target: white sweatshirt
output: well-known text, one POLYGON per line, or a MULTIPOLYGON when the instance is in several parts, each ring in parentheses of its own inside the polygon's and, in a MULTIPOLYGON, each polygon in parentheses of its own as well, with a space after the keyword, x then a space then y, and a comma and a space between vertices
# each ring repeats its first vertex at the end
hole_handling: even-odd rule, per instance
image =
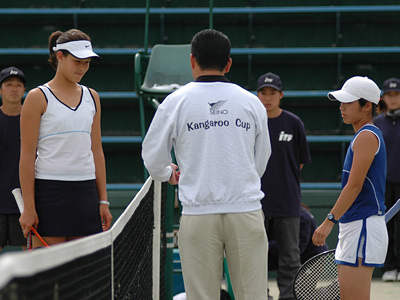
POLYGON ((181 175, 179 182, 179 198, 183 207, 183 214, 192 215, 247 212, 258 210, 262 207, 260 201, 264 195, 260 187, 260 179, 266 168, 271 152, 266 111, 260 100, 256 96, 235 84, 227 82, 191 82, 168 96, 158 108, 142 145, 142 155, 145 165, 153 179, 161 181, 168 181, 172 173, 171 164, 171 151, 173 146, 181 175))

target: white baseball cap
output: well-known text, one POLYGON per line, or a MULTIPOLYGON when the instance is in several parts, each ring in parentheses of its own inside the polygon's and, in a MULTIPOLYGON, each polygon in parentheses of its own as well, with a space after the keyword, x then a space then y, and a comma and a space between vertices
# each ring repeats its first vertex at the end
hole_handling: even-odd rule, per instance
POLYGON ((367 77, 356 76, 347 80, 344 84, 341 90, 334 91, 328 93, 328 98, 333 101, 337 100, 338 101, 344 103, 348 103, 356 101, 362 98, 377 105, 380 100, 381 91, 374 81, 373 81, 367 77))
POLYGON ((94 52, 93 53, 91 42, 87 40, 78 40, 76 41, 72 41, 64 43, 58 44, 54 47, 53 48, 54 51, 63 50, 67 50, 70 54, 79 59, 94 58, 98 60, 102 59, 94 52))

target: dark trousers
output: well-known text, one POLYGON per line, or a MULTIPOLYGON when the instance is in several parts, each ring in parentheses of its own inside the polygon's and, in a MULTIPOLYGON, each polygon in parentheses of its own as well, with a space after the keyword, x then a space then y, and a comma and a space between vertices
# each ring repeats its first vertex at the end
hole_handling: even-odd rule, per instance
POLYGON ((279 252, 278 260, 277 281, 280 293, 279 300, 294 299, 292 284, 294 278, 301 265, 300 256, 299 239, 300 221, 300 217, 273 217, 266 219, 266 226, 268 237, 277 241, 279 252))
MULTIPOLYGON (((387 224, 389 239, 388 250, 384 266, 382 269, 383 272, 392 270, 396 269, 400 272, 400 214, 396 214, 387 224)), ((385 200, 386 210, 387 212, 400 197, 400 184, 397 184, 386 182, 385 200)))

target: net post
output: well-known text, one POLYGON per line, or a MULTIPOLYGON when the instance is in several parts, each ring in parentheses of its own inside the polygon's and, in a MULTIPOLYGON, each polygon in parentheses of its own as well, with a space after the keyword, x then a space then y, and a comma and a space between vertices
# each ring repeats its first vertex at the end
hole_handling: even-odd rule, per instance
POLYGON ((115 278, 114 273, 114 244, 112 235, 110 236, 111 252, 111 258, 110 256, 111 262, 111 298, 109 299, 114 300, 114 289, 115 287, 114 282, 115 278))
POLYGON ((174 228, 173 224, 174 214, 174 206, 175 198, 177 193, 176 191, 177 187, 167 184, 166 191, 165 216, 165 234, 166 238, 165 269, 164 279, 165 293, 165 299, 172 299, 173 297, 174 274, 173 267, 173 259, 174 237, 174 228))
POLYGON ((161 182, 157 181, 154 181, 154 218, 153 241, 153 284, 153 299, 159 299, 160 295, 160 260, 161 238, 161 199, 162 195, 161 182))

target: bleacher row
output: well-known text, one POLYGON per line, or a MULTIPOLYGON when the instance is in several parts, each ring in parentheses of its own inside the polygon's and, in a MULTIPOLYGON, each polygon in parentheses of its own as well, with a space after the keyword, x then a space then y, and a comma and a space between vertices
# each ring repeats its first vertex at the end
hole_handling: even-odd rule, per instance
MULTIPOLYGON (((254 92, 258 76, 269 71, 279 74, 283 81, 284 97, 282 101, 283 107, 299 115, 305 124, 312 155, 312 164, 306 166, 302 172, 303 181, 302 186, 304 199, 322 213, 334 201, 340 187, 341 165, 352 130, 341 122, 338 105, 327 100, 326 95, 328 91, 339 88, 347 78, 356 75, 365 75, 373 79, 380 85, 386 78, 397 76, 400 50, 398 35, 400 27, 400 7, 395 0, 365 0, 361 6, 357 1, 333 1, 311 0, 306 2, 298 0, 278 1, 246 1, 232 0, 196 1, 164 0, 150 1, 150 9, 146 10, 146 1, 117 0, 113 1, 41 1, 40 6, 27 0, 0 2, 0 68, 15 65, 24 71, 28 79, 27 90, 47 81, 53 76, 53 71, 47 63, 47 40, 52 31, 79 28, 91 36, 94 48, 103 58, 102 63, 94 62, 82 83, 98 91, 102 100, 102 129, 107 168, 108 188, 116 207, 121 210, 132 195, 143 183, 143 166, 140 154, 141 142, 139 105, 134 75, 134 55, 142 49, 150 53, 154 44, 188 44, 196 32, 210 26, 227 34, 231 38, 233 66, 228 76, 230 80, 254 92)), ((155 110, 147 103, 144 112, 147 127, 155 110)))

